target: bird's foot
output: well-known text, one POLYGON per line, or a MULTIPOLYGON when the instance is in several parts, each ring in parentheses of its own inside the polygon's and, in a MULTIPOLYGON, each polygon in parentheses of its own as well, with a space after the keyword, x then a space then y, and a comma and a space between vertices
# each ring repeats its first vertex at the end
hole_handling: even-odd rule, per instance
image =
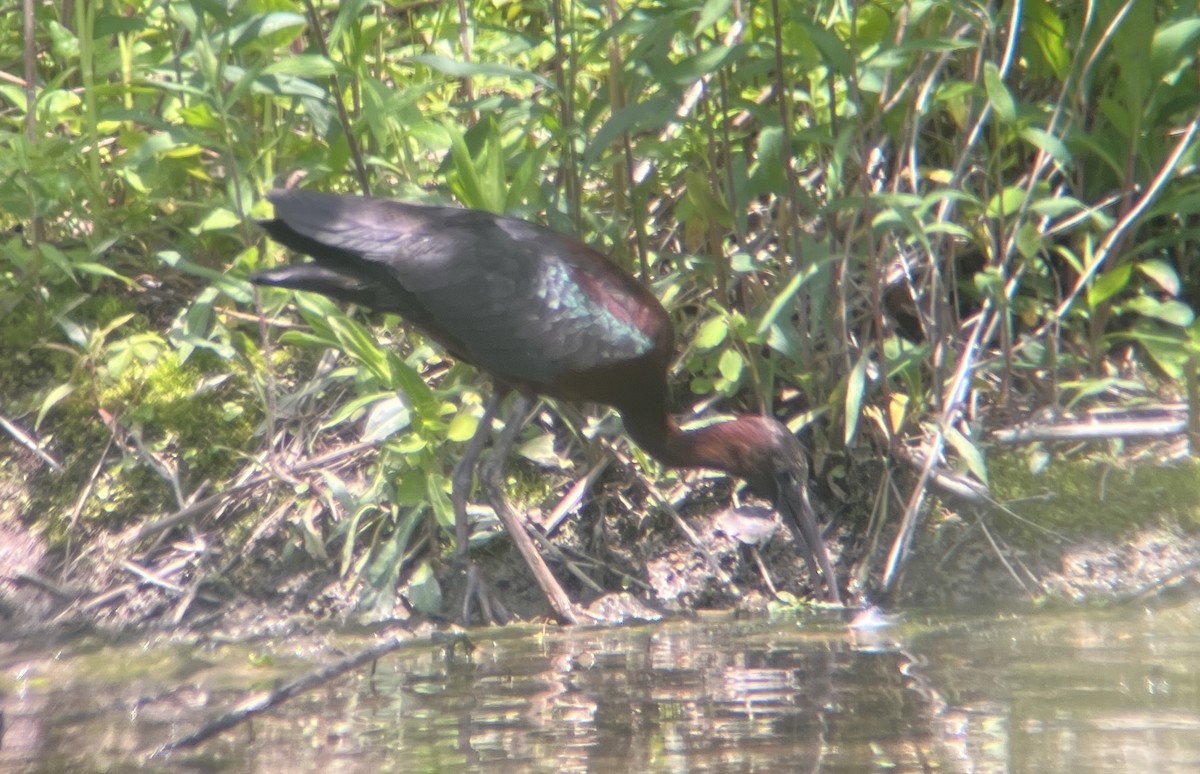
POLYGON ((509 622, 512 617, 501 601, 492 592, 490 587, 482 577, 477 566, 473 563, 468 562, 466 569, 466 586, 463 599, 462 622, 464 626, 470 625, 472 607, 477 604, 484 625, 503 625, 509 622))

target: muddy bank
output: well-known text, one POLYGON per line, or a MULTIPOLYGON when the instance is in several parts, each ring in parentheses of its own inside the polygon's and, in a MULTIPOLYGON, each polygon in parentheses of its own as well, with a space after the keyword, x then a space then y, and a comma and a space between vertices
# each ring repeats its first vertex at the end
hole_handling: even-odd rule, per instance
MULTIPOLYGON (((49 628, 187 630, 243 636, 301 630, 312 623, 369 624, 382 621, 439 626, 454 622, 462 608, 464 574, 443 554, 413 554, 402 568, 426 561, 434 574, 416 586, 412 573, 400 572, 390 596, 368 588, 363 576, 345 572, 331 549, 324 560, 303 549, 304 536, 286 519, 271 527, 260 520, 252 537, 203 518, 189 527, 136 544, 110 534, 73 547, 69 556, 50 548, 14 506, 0 510, 0 619, 6 636, 49 628), (431 592, 440 612, 426 613, 431 592)), ((1141 515, 1142 525, 1115 529, 1090 498, 1068 493, 1076 504, 1057 502, 1058 515, 1026 506, 1022 519, 935 503, 926 515, 898 593, 886 600, 861 582, 869 553, 865 529, 851 515, 862 503, 832 504, 828 497, 819 498, 827 523, 827 543, 853 604, 871 600, 890 606, 959 606, 1132 601, 1166 593, 1194 593, 1200 576, 1200 536, 1192 529, 1190 512, 1174 512, 1165 493, 1154 498, 1162 512, 1141 515), (1083 527, 1061 524, 1061 514, 1073 511, 1088 515, 1083 527)), ((558 524, 552 537, 573 569, 558 560, 550 563, 574 601, 606 611, 613 618, 685 615, 700 609, 733 609, 759 614, 808 599, 815 587, 777 515, 758 507, 730 508, 727 482, 699 483, 681 503, 680 522, 648 504, 644 480, 621 469, 603 481, 580 511, 558 524), (637 510, 622 509, 619 503, 637 503, 637 510)), ((548 620, 549 610, 537 586, 505 538, 496 537, 475 550, 473 555, 492 594, 512 620, 548 620)), ((1105 491, 1092 496, 1126 509, 1125 498, 1147 488, 1144 476, 1108 477, 1105 491)), ((1194 471, 1184 468, 1181 480, 1195 479, 1194 471)))

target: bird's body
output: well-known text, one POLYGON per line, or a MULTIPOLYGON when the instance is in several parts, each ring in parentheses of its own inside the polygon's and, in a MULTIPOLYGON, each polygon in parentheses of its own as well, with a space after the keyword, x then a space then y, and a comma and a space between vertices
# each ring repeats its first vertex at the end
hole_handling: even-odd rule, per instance
POLYGON ((666 376, 675 345, 668 314, 650 291, 600 253, 570 237, 527 222, 474 210, 416 205, 378 198, 341 196, 290 190, 269 193, 276 217, 261 224, 275 241, 313 257, 315 262, 265 271, 252 278, 255 283, 311 291, 405 317, 456 356, 490 373, 498 382, 526 394, 611 405, 622 415, 627 432, 648 453, 669 466, 718 468, 744 478, 755 493, 768 498, 794 515, 815 577, 819 565, 833 600, 838 599, 829 561, 806 498, 803 453, 795 437, 774 419, 750 415, 685 433, 668 413, 666 376))

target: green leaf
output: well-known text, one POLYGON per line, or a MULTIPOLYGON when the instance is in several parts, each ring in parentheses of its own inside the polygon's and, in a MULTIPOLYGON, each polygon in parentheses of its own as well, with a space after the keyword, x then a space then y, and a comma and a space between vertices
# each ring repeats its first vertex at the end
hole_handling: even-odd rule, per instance
POLYGON ((1169 262, 1159 259, 1151 259, 1137 263, 1136 268, 1154 282, 1166 293, 1172 296, 1178 296, 1182 288, 1182 284, 1178 274, 1175 269, 1169 262))
POLYGON ((822 263, 815 261, 803 267, 800 271, 793 275, 785 287, 773 300, 757 326, 756 335, 761 336, 774 326, 777 319, 791 302, 804 283, 816 276, 820 269, 822 263))
POLYGON ((230 229, 240 226, 243 221, 235 213, 226 208, 218 207, 209 212, 207 216, 191 231, 198 235, 206 232, 230 229))
POLYGON ((316 54, 301 54, 287 57, 269 64, 261 70, 261 75, 284 75, 312 79, 332 76, 336 71, 334 64, 326 57, 316 54))
POLYGON ((973 283, 982 296, 990 299, 1003 306, 1006 299, 1004 277, 1000 271, 992 266, 975 273, 973 277, 973 283))
POLYGON ((376 619, 391 618, 394 613, 396 588, 405 555, 410 545, 413 534, 423 521, 420 511, 414 510, 409 512, 392 534, 391 539, 383 542, 373 553, 363 572, 365 585, 359 609, 367 609, 376 619))
MULTIPOLYGON (((1139 113, 1142 111, 1146 93, 1151 86, 1150 57, 1155 29, 1156 3, 1145 0, 1126 3, 1119 24, 1114 24, 1111 38, 1118 81, 1125 89, 1116 91, 1125 107, 1139 113)), ((1116 9, 1118 3, 1113 3, 1109 7, 1116 9)))
POLYGON ((658 96, 647 101, 628 106, 617 111, 600 127, 592 137, 585 152, 585 162, 589 165, 594 164, 602 155, 619 137, 628 132, 651 130, 658 130, 674 117, 675 101, 667 96, 658 96))
POLYGON ((326 469, 319 472, 326 487, 328 494, 345 513, 353 513, 358 507, 357 501, 344 481, 332 471, 326 469))
POLYGON ((529 80, 552 93, 558 93, 557 86, 551 81, 536 73, 510 66, 494 64, 462 61, 432 54, 422 54, 408 57, 405 61, 421 64, 434 70, 459 78, 486 76, 506 80, 529 80))
POLYGON ((1064 79, 1069 71, 1071 55, 1067 46, 1065 34, 1065 24, 1048 0, 1026 0, 1022 22, 1022 32, 1028 34, 1036 45, 1036 49, 1029 52, 1032 66, 1035 70, 1040 70, 1039 64, 1044 65, 1054 77, 1060 80, 1064 79))
POLYGON ((1027 127, 1021 130, 1021 136, 1032 145, 1043 151, 1061 166, 1066 167, 1072 163, 1073 157, 1070 151, 1064 142, 1042 129, 1034 127, 1027 127))
POLYGON ((966 437, 954 427, 947 427, 945 434, 946 439, 962 459, 971 473, 980 481, 986 485, 988 481, 988 476, 985 458, 981 450, 966 437))
POLYGON ((785 164, 786 154, 784 144, 785 135, 780 127, 768 124, 759 132, 751 172, 751 191, 756 194, 767 193, 781 193, 786 189, 785 164))
POLYGON ((354 23, 363 13, 364 9, 373 4, 374 0, 345 0, 337 4, 337 14, 333 25, 329 33, 329 41, 339 41, 346 33, 350 31, 354 23))
POLYGON ((84 275, 100 276, 118 280, 130 287, 134 287, 138 284, 130 279, 121 275, 107 266, 96 262, 88 261, 78 261, 73 264, 74 270, 78 273, 84 275))
POLYGON ((1133 269, 1133 264, 1124 264, 1113 269, 1099 274, 1087 291, 1087 299, 1090 307, 1095 308, 1127 288, 1133 269))
POLYGON ((718 362, 718 370, 724 379, 732 383, 736 383, 740 380, 745 364, 743 356, 736 349, 730 348, 722 352, 718 362))
POLYGON ((1157 322, 1148 318, 1140 318, 1134 325, 1131 331, 1124 338, 1137 342, 1150 356, 1172 379, 1181 380, 1192 356, 1188 342, 1183 332, 1175 328, 1165 328, 1157 322))
POLYGON ((454 442, 463 442, 468 440, 473 437, 478 427, 480 418, 464 410, 465 411, 459 411, 451 421, 446 434, 448 440, 454 442))
POLYGON ((984 83, 989 102, 995 111, 998 119, 1003 123, 1012 123, 1016 120, 1017 114, 1016 103, 1000 75, 998 67, 993 62, 989 61, 984 63, 984 83))
POLYGON ((721 315, 710 319, 705 322, 692 340, 692 344, 697 350, 704 351, 710 350, 718 346, 725 340, 728 333, 729 323, 728 317, 721 315))
POLYGON ((849 445, 853 439, 856 433, 857 424, 861 415, 866 388, 866 371, 868 360, 868 352, 864 350, 860 355, 849 375, 847 381, 845 400, 844 439, 845 444, 849 445))
POLYGON ((687 57, 658 73, 658 78, 663 82, 682 87, 687 86, 715 72, 745 49, 741 46, 728 46, 717 45, 704 50, 695 55, 687 57))
POLYGON ((73 393, 74 389, 70 384, 65 383, 57 386, 51 390, 43 400, 40 406, 34 425, 35 432, 40 426, 45 417, 52 408, 64 399, 73 393))
POLYGON ((400 395, 393 394, 376 403, 368 414, 363 433, 362 441, 370 443, 384 440, 409 427, 411 420, 411 415, 407 404, 400 395))
POLYGON ((1155 32, 1150 50, 1150 60, 1151 76, 1156 79, 1161 78, 1190 62, 1194 62, 1200 34, 1200 18, 1192 17, 1169 23, 1160 28, 1155 32))
POLYGON ((986 215, 990 218, 1008 218, 1018 212, 1026 196, 1026 190, 1019 186, 1010 186, 989 201, 986 208, 986 215))
POLYGON ((415 415, 423 421, 437 421, 440 416, 439 403, 432 390, 415 369, 399 359, 395 353, 389 352, 387 356, 391 378, 391 386, 400 389, 409 400, 415 415))
POLYGON ((1193 311, 1187 304, 1173 299, 1164 301, 1148 296, 1138 296, 1121 305, 1123 311, 1134 312, 1166 323, 1180 328, 1190 326, 1195 320, 1195 315, 1193 311))
POLYGON ((246 22, 229 30, 229 35, 234 49, 253 43, 282 30, 293 29, 300 30, 307 22, 303 15, 291 12, 277 11, 255 16, 246 22))
POLYGON ((456 518, 452 504, 446 492, 445 477, 439 473, 428 473, 426 495, 440 526, 448 532, 453 533, 455 529, 456 518))
POLYGON ((792 21, 797 23, 808 35, 811 41, 819 51, 824 62, 833 71, 843 74, 849 74, 855 72, 854 59, 844 42, 832 31, 816 25, 803 18, 793 17, 792 21))
POLYGON ((729 210, 724 201, 720 199, 710 183, 708 177, 698 170, 689 170, 685 175, 685 195, 705 224, 714 223, 727 229, 732 227, 733 219, 729 210))
POLYGON ((554 446, 555 436, 550 432, 542 432, 517 447, 516 451, 518 455, 538 465, 548 468, 565 469, 570 467, 570 462, 559 455, 555 450, 554 446))
POLYGON ((408 587, 407 598, 415 609, 427 615, 434 615, 440 612, 442 603, 442 591, 429 561, 424 561, 414 571, 408 587))
POLYGON ((699 14, 696 22, 693 28, 693 36, 696 36, 703 32, 708 30, 715 22, 726 14, 732 5, 733 0, 706 0, 706 1, 699 14))
POLYGON ((1042 235, 1036 225, 1026 222, 1019 228, 1016 236, 1018 252, 1025 258, 1032 258, 1036 256, 1041 252, 1042 246, 1042 235))
POLYGON ((503 214, 507 196, 505 171, 498 127, 490 116, 478 125, 484 133, 478 155, 472 156, 465 138, 455 125, 448 122, 444 125, 451 139, 451 159, 453 173, 452 188, 466 206, 499 214, 503 214))

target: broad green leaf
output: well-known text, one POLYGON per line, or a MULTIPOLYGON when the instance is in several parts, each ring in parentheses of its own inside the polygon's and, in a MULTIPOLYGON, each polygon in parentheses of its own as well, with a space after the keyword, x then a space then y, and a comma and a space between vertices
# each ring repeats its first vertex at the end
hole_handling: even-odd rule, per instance
POLYGON ((966 465, 968 469, 978 480, 986 485, 988 481, 988 476, 985 458, 981 450, 966 437, 954 427, 947 427, 945 434, 946 440, 955 450, 966 465))
POLYGON ((1192 17, 1169 23, 1158 29, 1154 35, 1150 50, 1150 63, 1151 75, 1156 79, 1161 78, 1189 62, 1195 62, 1198 43, 1200 39, 1200 18, 1192 17))
POLYGON ((440 416, 439 403, 432 390, 415 369, 404 362, 393 352, 387 352, 387 358, 393 386, 401 390, 409 400, 414 414, 423 421, 438 421, 440 416))
POLYGON ((1153 318, 1177 327, 1188 327, 1195 321, 1195 315, 1192 309, 1186 304, 1180 301, 1172 299, 1164 301, 1148 296, 1138 296, 1121 305, 1123 311, 1131 311, 1147 317, 1153 318))
POLYGON ((711 350, 723 342, 728 334, 729 322, 727 317, 723 315, 708 319, 701 327, 691 342, 695 348, 701 351, 711 350))
POLYGON ((1181 293, 1182 284, 1178 274, 1175 269, 1169 262, 1159 259, 1151 259, 1137 263, 1136 268, 1154 282, 1166 293, 1172 296, 1177 296, 1181 293))
POLYGON ((718 370, 724 379, 732 383, 737 383, 740 379, 744 368, 745 362, 743 356, 736 349, 730 348, 723 351, 718 362, 718 370))
POLYGON ((732 5, 733 0, 706 0, 706 1, 699 14, 696 22, 693 28, 693 36, 697 35, 708 30, 716 21, 724 16, 732 5))
POLYGON ((676 105, 675 100, 666 96, 659 96, 649 100, 631 105, 619 110, 600 127, 592 137, 585 152, 585 164, 594 164, 612 144, 622 135, 628 132, 651 130, 658 130, 673 118, 676 105))
POLYGON ((685 174, 686 188, 686 197, 696 210, 705 224, 712 223, 728 228, 732 226, 732 216, 724 201, 718 197, 709 180, 703 173, 697 170, 690 170, 685 174))
POLYGON ((1034 224, 1026 222, 1019 228, 1016 236, 1018 252, 1025 258, 1031 258, 1037 256, 1040 252, 1042 248, 1042 234, 1034 224))
POLYGON ((570 467, 570 462, 558 454, 554 449, 555 435, 550 432, 542 432, 515 448, 518 455, 538 465, 548 468, 565 469, 570 467))
POLYGON ((993 197, 987 204, 986 215, 990 218, 1008 218, 1017 213, 1026 196, 1026 190, 1019 186, 1011 186, 1006 188, 998 195, 993 197))
POLYGON ((405 554, 409 548, 413 534, 423 521, 419 509, 408 513, 395 530, 390 539, 377 546, 363 572, 365 585, 359 609, 369 610, 376 619, 389 618, 394 615, 396 589, 405 554))
POLYGON ((553 82, 538 74, 518 68, 504 65, 463 61, 432 54, 421 54, 409 57, 406 61, 417 63, 451 76, 458 78, 486 76, 504 80, 528 80, 553 93, 557 93, 557 87, 553 82))
POLYGON ((445 477, 438 473, 428 473, 427 478, 427 484, 426 493, 429 503, 432 507, 436 518, 440 526, 446 531, 453 534, 455 530, 455 523, 456 519, 452 503, 446 492, 445 477))
POLYGON ((191 231, 198 235, 206 232, 224 230, 239 227, 242 223, 242 219, 237 214, 226 208, 219 207, 210 211, 206 217, 191 231))
POLYGON ((1021 130, 1021 136, 1032 145, 1043 151, 1061 166, 1065 167, 1071 164, 1073 160, 1072 154, 1064 142, 1042 129, 1034 127, 1027 127, 1021 130))
POLYGON ((998 303, 1003 304, 1005 300, 1005 280, 999 270, 993 267, 989 267, 975 273, 973 277, 973 283, 983 297, 992 299, 998 303))
POLYGON ((1148 318, 1142 318, 1137 320, 1130 332, 1120 338, 1137 342, 1150 356, 1159 367, 1168 374, 1170 378, 1178 380, 1182 379, 1192 357, 1191 349, 1184 333, 1175 328, 1164 328, 1160 323, 1148 318))
POLYGON ((478 428, 479 418, 466 411, 459 411, 451 421, 446 434, 448 440, 455 442, 463 442, 472 438, 478 428))
POLYGON ((770 193, 781 193, 786 189, 785 164, 786 150, 784 146, 785 135, 778 126, 767 125, 759 132, 756 146, 753 156, 754 160, 751 170, 751 192, 755 194, 770 193))
POLYGON ((42 402, 35 420, 34 427, 35 431, 39 429, 43 420, 47 414, 54 406, 73 393, 74 389, 72 385, 65 383, 57 386, 51 390, 49 392, 42 402))
POLYGON ((314 54, 301 54, 287 57, 268 64, 261 72, 262 75, 284 75, 312 79, 329 77, 337 71, 334 64, 327 58, 322 55, 314 54))
POLYGON ((844 433, 844 443, 849 445, 855 436, 858 422, 861 415, 866 388, 866 371, 868 360, 868 352, 864 350, 859 356, 847 379, 845 402, 844 433))
POLYGON ((411 421, 411 415, 407 404, 399 394, 393 394, 376 403, 368 414, 362 438, 364 442, 375 442, 384 440, 409 426, 411 421))
POLYGON ((440 612, 442 604, 442 591, 429 561, 424 561, 414 571, 408 587, 407 598, 415 609, 427 615, 434 615, 440 612))
POLYGON ((358 507, 357 499, 353 496, 345 482, 333 472, 327 469, 319 471, 329 495, 345 513, 353 513, 358 507))
POLYGON ((282 30, 291 29, 301 30, 307 22, 303 15, 296 13, 281 11, 276 11, 259 15, 242 24, 236 26, 229 30, 229 35, 234 49, 253 43, 282 30))
POLYGON ((126 285, 130 287, 135 287, 137 283, 113 270, 109 267, 99 263, 91 261, 78 261, 73 264, 74 269, 78 274, 87 275, 100 276, 118 280, 126 285))
POLYGON ((1016 120, 1017 114, 1016 103, 1004 82, 995 63, 988 61, 984 63, 984 83, 989 102, 995 111, 998 119, 1003 123, 1012 123, 1016 120))
POLYGON ((371 5, 376 0, 346 0, 337 4, 337 14, 333 25, 329 33, 329 40, 334 41, 341 40, 342 36, 346 34, 363 13, 364 9, 371 5))
POLYGON ((1127 288, 1129 283, 1133 268, 1132 264, 1123 264, 1109 271, 1101 272, 1087 290, 1087 299, 1090 307, 1095 308, 1127 288))
POLYGON ((855 72, 854 59, 843 41, 832 31, 816 25, 800 17, 793 17, 793 21, 808 34, 809 38, 819 51, 825 64, 834 71, 843 74, 849 74, 855 72))
POLYGON ((1147 92, 1151 85, 1150 56, 1152 52, 1152 43, 1155 31, 1156 3, 1146 0, 1135 0, 1124 5, 1120 23, 1113 26, 1112 43, 1118 80, 1126 92, 1120 95, 1125 107, 1140 112, 1147 92))
POLYGON ((1052 4, 1046 0, 1025 0, 1022 22, 1022 33, 1027 34, 1036 45, 1036 57, 1033 51, 1028 52, 1036 70, 1041 70, 1037 66, 1039 55, 1040 60, 1055 78, 1062 80, 1068 73, 1071 58, 1066 41, 1064 23, 1056 11, 1060 4, 1052 4))
POLYGON ((739 52, 744 51, 742 46, 734 46, 730 47, 718 45, 704 50, 698 54, 684 58, 677 63, 659 73, 658 76, 663 82, 685 87, 717 71, 739 52))
POLYGON ((804 266, 800 271, 793 275, 785 287, 775 298, 764 314, 757 327, 756 334, 761 336, 774 326, 777 319, 791 302, 804 283, 816 276, 820 269, 820 263, 815 261, 804 266))

